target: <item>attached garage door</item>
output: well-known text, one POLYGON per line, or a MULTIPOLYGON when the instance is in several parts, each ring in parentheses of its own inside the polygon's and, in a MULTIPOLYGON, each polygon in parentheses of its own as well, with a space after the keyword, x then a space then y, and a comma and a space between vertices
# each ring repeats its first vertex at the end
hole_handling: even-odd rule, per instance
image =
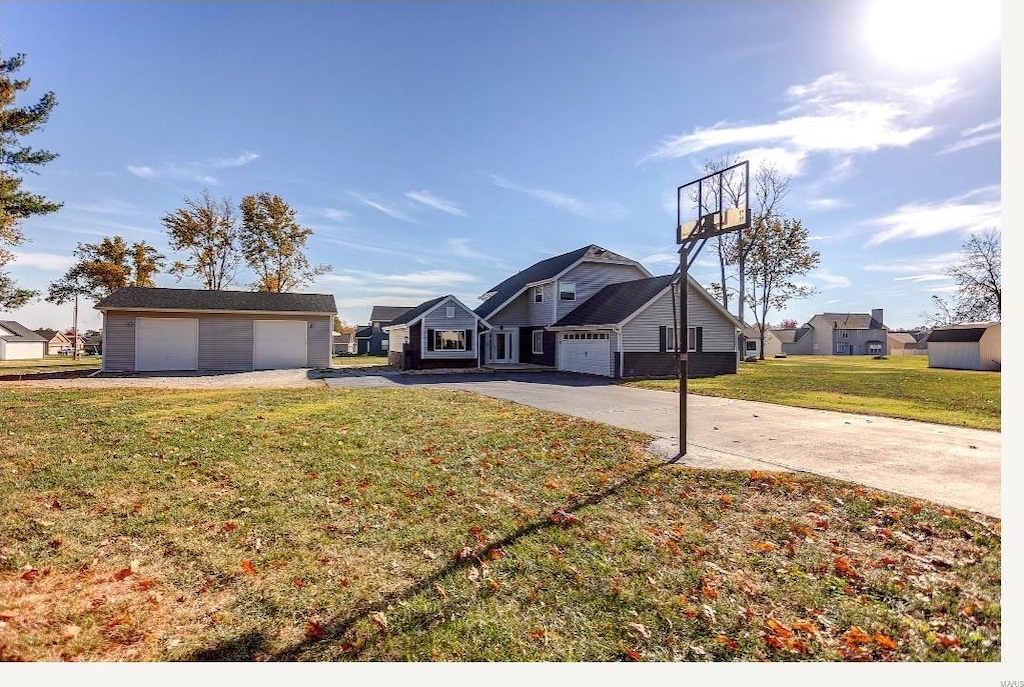
POLYGON ((137 318, 135 325, 135 369, 139 371, 197 370, 198 366, 198 319, 178 318, 137 318))
POLYGON ((261 320, 254 320, 254 341, 253 360, 255 369, 287 369, 307 367, 307 321, 261 320))
POLYGON ((607 332, 562 333, 559 342, 559 370, 607 376, 611 376, 611 356, 610 337, 607 332))

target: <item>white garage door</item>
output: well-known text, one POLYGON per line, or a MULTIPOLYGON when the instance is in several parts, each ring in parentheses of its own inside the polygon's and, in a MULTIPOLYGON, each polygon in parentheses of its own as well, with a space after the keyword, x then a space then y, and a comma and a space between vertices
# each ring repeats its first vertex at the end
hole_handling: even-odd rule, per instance
POLYGON ((559 342, 559 370, 607 376, 611 376, 611 361, 610 337, 607 332, 562 333, 559 342))
POLYGON ((287 369, 307 367, 307 323, 303 321, 254 320, 254 340, 253 359, 254 369, 287 369))
POLYGON ((135 326, 135 369, 139 371, 155 371, 196 370, 198 366, 198 319, 178 318, 137 318, 135 326))

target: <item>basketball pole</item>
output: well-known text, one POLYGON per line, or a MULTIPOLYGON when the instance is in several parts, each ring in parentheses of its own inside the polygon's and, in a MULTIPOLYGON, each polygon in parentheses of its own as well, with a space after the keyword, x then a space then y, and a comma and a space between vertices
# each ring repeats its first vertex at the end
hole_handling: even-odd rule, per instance
POLYGON ((679 328, 674 337, 678 356, 679 390, 679 451, 680 459, 687 454, 687 433, 688 353, 688 272, 689 252, 688 245, 684 243, 680 249, 680 267, 679 328))

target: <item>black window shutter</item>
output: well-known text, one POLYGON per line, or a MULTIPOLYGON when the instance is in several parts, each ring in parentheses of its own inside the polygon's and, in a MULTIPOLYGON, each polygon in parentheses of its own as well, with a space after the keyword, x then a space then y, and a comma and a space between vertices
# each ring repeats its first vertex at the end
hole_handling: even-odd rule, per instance
POLYGON ((659 352, 667 352, 667 326, 659 326, 659 352))
POLYGON ((431 351, 435 350, 434 343, 434 329, 427 329, 427 349, 425 350, 431 351))
POLYGON ((473 346, 474 330, 468 328, 465 332, 465 350, 469 351, 473 350, 473 346))
POLYGON ((703 352, 703 327, 695 327, 696 333, 695 352, 703 352))

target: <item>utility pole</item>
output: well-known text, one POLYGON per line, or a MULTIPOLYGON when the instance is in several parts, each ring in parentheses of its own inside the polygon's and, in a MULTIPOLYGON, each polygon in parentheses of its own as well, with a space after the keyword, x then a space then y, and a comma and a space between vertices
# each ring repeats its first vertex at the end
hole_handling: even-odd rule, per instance
POLYGON ((74 311, 73 332, 72 351, 73 349, 73 360, 79 360, 78 338, 78 294, 75 293, 74 311))

